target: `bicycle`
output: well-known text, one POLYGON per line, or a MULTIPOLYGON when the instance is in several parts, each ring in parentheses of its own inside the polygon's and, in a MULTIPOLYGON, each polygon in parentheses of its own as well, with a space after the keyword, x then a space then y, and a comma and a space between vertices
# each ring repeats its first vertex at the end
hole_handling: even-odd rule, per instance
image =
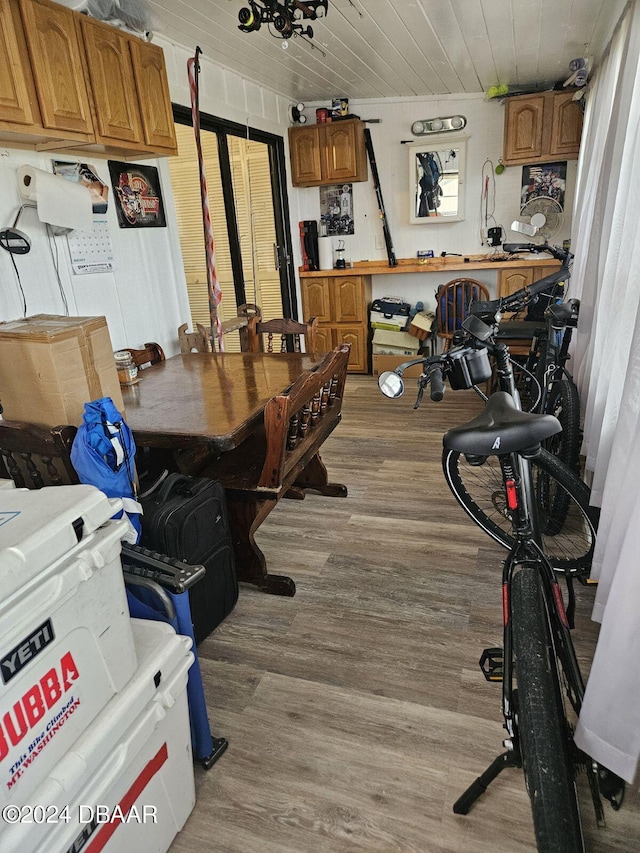
POLYGON ((561 262, 561 267, 553 273, 503 298, 470 306, 471 312, 494 326, 497 340, 531 340, 530 347, 522 365, 518 365, 516 382, 524 408, 530 411, 555 414, 563 428, 561 434, 545 442, 546 448, 577 472, 579 468, 580 433, 580 405, 578 391, 566 368, 573 328, 577 326, 580 303, 575 299, 559 302, 570 277, 573 255, 566 249, 545 244, 505 244, 504 248, 507 253, 548 253, 561 262), (501 322, 504 312, 521 312, 528 308, 527 319, 501 322))
MULTIPOLYGON (((547 556, 558 569, 585 582, 591 564, 599 511, 589 506, 590 490, 577 476, 575 472, 546 448, 532 464, 531 471, 535 486, 542 535, 547 556), (590 523, 582 522, 585 515, 590 523)), ((491 354, 495 365, 495 375, 499 388, 510 395, 519 409, 520 403, 508 346, 494 336, 495 327, 489 326, 472 313, 457 332, 459 342, 441 356, 435 356, 426 363, 422 357, 416 363, 424 362, 426 370, 419 381, 419 404, 434 365, 444 366, 448 381, 453 390, 473 389, 484 401, 488 399, 478 386, 492 377, 491 354)), ((449 486, 465 512, 497 542, 509 550, 514 542, 508 508, 504 500, 501 469, 494 457, 490 457, 477 464, 477 460, 468 460, 464 454, 452 452, 447 455, 445 470, 449 486)), ((573 588, 569 582, 569 590, 572 613, 574 599, 573 588)), ((405 369, 408 362, 396 369, 405 369)))
MULTIPOLYGON (((537 464, 544 468, 550 460, 567 474, 566 466, 546 452, 541 443, 561 432, 560 422, 552 415, 521 412, 511 394, 500 390, 489 397, 482 413, 470 422, 448 430, 443 439, 443 468, 449 486, 448 461, 452 454, 463 455, 471 465, 481 467, 489 459, 496 459, 500 468, 501 489, 511 527, 512 543, 502 571, 503 647, 485 649, 479 661, 486 680, 502 683, 502 712, 508 736, 504 743, 506 748, 454 803, 453 811, 464 815, 505 767, 522 767, 530 797, 537 848, 542 853, 583 853, 584 848, 575 780, 576 769, 585 770, 598 823, 604 823, 603 796, 617 810, 623 802, 625 782, 579 750, 573 740, 573 720, 579 714, 584 694, 584 685, 570 634, 571 621, 567 613, 557 576, 560 570, 546 555, 532 470, 537 464)), ((464 349, 479 352, 471 347, 459 347, 457 353, 414 359, 379 377, 379 389, 393 399, 405 392, 401 374, 407 367, 422 362, 423 367, 415 409, 420 405, 425 388, 430 384, 432 401, 442 400, 445 376, 457 386, 460 361, 468 362, 464 349)), ((588 510, 575 495, 575 505, 582 514, 582 524, 590 525, 588 510)), ((465 365, 468 373, 477 373, 477 354, 465 365)), ((575 480, 569 471, 568 483, 575 480)))

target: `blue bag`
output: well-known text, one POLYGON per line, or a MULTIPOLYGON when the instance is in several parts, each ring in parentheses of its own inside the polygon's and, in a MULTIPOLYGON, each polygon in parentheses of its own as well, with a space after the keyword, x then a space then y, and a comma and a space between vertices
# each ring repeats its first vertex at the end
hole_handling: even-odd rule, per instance
POLYGON ((135 443, 130 429, 110 397, 104 397, 85 404, 82 424, 79 428, 71 448, 71 461, 82 483, 94 485, 110 498, 120 498, 133 529, 126 540, 136 543, 140 537, 142 508, 135 498, 135 443))

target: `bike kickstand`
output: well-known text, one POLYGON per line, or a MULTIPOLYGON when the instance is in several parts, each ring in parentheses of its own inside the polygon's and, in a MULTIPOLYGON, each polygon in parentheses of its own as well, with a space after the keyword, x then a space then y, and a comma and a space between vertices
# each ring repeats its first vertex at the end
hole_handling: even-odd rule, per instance
POLYGON ((512 750, 503 753, 496 758, 489 766, 480 777, 476 779, 458 799, 453 806, 453 812, 457 814, 467 814, 474 803, 486 790, 490 783, 507 767, 519 767, 520 763, 512 750))

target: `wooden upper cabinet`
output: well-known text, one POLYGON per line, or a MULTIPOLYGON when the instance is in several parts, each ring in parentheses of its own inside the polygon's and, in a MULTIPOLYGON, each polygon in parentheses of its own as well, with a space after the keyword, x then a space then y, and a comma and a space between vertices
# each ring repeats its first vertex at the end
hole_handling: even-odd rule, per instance
POLYGON ((538 96, 527 96, 526 99, 517 97, 511 98, 506 100, 504 162, 516 160, 530 162, 538 158, 542 155, 544 108, 544 95, 538 96))
POLYGON ((364 124, 356 118, 341 121, 307 126, 289 128, 290 153, 292 172, 292 182, 294 186, 317 186, 348 182, 366 181, 368 177, 367 159, 364 138, 364 124))
POLYGON ((130 45, 145 142, 152 149, 166 149, 170 152, 177 153, 177 143, 163 51, 159 46, 131 38, 130 45))
POLYGON ((324 138, 321 150, 324 156, 325 179, 330 183, 339 183, 345 181, 363 181, 368 179, 367 169, 366 152, 364 141, 364 127, 360 121, 350 121, 330 122, 323 127, 324 138))
POLYGON ((34 118, 30 103, 29 91, 27 85, 27 80, 31 73, 28 63, 21 50, 9 0, 0 0, 0 122, 8 122, 27 125, 33 124, 34 118))
POLYGON ((290 153, 292 172, 292 182, 294 186, 302 186, 319 185, 322 181, 320 145, 318 126, 303 126, 299 128, 289 128, 290 153))
POLYGON ((36 3, 29 0, 20 0, 20 6, 34 79, 44 127, 52 130, 73 131, 93 136, 93 127, 81 53, 79 34, 76 24, 76 15, 68 8, 43 0, 36 3))
POLYGON ((50 0, 0 0, 0 139, 8 145, 13 141, 45 150, 56 147, 128 158, 178 154, 169 89, 162 49, 110 25, 73 11, 50 0))
POLYGON ((136 92, 133 67, 129 46, 130 38, 120 30, 83 15, 81 22, 91 86, 96 107, 96 134, 98 139, 105 142, 118 141, 138 143, 143 141, 142 126, 136 92))
POLYGON ((582 112, 579 104, 573 101, 573 90, 569 91, 552 91, 535 94, 510 97, 505 100, 505 119, 503 161, 506 165, 548 162, 550 158, 561 157, 565 159, 574 159, 578 157, 582 127, 582 112))
POLYGON ((579 151, 583 121, 583 114, 579 104, 573 101, 573 92, 556 93, 553 102, 553 115, 550 151, 552 155, 566 156, 572 158, 577 158, 579 151))

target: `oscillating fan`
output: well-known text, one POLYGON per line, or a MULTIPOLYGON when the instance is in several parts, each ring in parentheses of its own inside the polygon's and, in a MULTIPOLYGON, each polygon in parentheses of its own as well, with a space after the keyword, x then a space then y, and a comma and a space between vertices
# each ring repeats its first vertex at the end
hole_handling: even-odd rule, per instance
POLYGON ((520 211, 520 219, 535 227, 540 235, 547 241, 559 231, 563 222, 563 209, 555 199, 545 196, 537 196, 525 202, 520 211))

